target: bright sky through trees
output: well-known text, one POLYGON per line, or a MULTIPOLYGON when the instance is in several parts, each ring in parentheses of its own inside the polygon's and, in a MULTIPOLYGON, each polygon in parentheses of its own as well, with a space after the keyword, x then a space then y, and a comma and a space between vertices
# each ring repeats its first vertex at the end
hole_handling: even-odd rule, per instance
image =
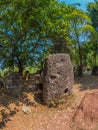
POLYGON ((79 7, 83 10, 86 10, 86 5, 91 2, 94 2, 94 0, 61 0, 59 1, 63 1, 68 4, 74 4, 78 3, 82 6, 79 7))

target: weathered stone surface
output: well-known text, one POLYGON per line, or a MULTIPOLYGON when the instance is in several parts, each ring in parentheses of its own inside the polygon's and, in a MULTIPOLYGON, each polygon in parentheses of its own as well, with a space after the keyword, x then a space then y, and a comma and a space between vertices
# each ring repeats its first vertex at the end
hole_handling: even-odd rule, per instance
POLYGON ((7 94, 9 94, 11 96, 15 97, 20 96, 21 91, 23 86, 22 82, 18 73, 17 73, 11 72, 13 73, 9 73, 5 78, 5 86, 7 94))
POLYGON ((68 54, 60 53, 61 54, 56 54, 50 55, 50 56, 46 58, 45 65, 43 73, 44 77, 43 75, 43 100, 44 104, 47 104, 52 101, 59 97, 66 92, 70 93, 71 95, 72 91, 72 87, 74 83, 74 81, 73 66, 70 59, 70 56, 68 54))

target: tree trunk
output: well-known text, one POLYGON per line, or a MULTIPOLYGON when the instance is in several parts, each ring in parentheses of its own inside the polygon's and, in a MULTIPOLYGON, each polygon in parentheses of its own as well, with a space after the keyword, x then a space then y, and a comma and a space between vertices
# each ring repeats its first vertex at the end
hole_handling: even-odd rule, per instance
POLYGON ((24 74, 23 73, 23 68, 24 70, 22 62, 19 58, 18 60, 18 66, 20 75, 24 74))
POLYGON ((83 66, 82 53, 81 47, 79 39, 79 34, 77 30, 78 28, 76 18, 74 21, 74 27, 75 25, 74 29, 76 37, 76 39, 78 47, 79 60, 78 73, 78 74, 81 78, 83 74, 83 66))
POLYGON ((79 41, 78 43, 78 48, 79 58, 80 62, 79 60, 80 64, 79 62, 78 73, 78 74, 81 78, 83 74, 83 66, 82 53, 81 47, 79 41))
POLYGON ((97 40, 96 42, 95 48, 94 59, 94 66, 97 66, 97 53, 98 49, 97 40))
POLYGON ((98 65, 97 64, 97 54, 95 52, 94 57, 94 66, 98 65))

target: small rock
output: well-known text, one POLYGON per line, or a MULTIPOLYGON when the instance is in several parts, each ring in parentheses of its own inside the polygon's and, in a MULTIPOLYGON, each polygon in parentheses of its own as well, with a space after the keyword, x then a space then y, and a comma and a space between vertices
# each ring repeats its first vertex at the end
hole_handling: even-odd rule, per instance
POLYGON ((22 109, 25 114, 30 114, 31 113, 31 109, 27 106, 23 106, 22 109))

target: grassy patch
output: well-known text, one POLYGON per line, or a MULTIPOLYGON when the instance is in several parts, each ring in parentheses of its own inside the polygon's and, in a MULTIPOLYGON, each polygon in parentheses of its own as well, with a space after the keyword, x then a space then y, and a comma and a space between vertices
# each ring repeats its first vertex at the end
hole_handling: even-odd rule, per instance
POLYGON ((67 105, 65 106, 70 106, 76 98, 76 95, 73 93, 72 95, 64 94, 63 95, 58 98, 60 99, 56 99, 52 100, 48 103, 48 107, 54 107, 55 108, 62 104, 67 105))
POLYGON ((25 71, 29 71, 29 73, 33 74, 37 72, 38 71, 38 67, 27 67, 23 70, 25 71))

